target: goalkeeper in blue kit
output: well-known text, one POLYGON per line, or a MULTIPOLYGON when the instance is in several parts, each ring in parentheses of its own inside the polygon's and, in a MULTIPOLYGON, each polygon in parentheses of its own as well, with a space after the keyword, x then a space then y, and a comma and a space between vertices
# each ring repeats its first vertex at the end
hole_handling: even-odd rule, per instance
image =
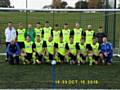
POLYGON ((101 49, 100 53, 100 57, 103 63, 108 64, 106 65, 111 65, 112 62, 113 50, 112 44, 107 41, 107 37, 103 37, 103 42, 100 47, 101 49))

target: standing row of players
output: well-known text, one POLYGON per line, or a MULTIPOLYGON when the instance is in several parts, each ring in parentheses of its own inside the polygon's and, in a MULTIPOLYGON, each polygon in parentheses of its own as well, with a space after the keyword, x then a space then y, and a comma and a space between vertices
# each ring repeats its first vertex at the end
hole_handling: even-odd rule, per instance
MULTIPOLYGON (((72 30, 69 29, 69 26, 66 22, 64 25, 64 29, 60 30, 59 31, 59 26, 57 23, 54 27, 54 29, 51 29, 53 28, 49 26, 49 22, 47 21, 46 20, 45 27, 40 27, 40 22, 37 23, 35 29, 33 29, 31 24, 28 24, 28 28, 27 30, 23 28, 23 26, 20 22, 19 27, 20 28, 16 30, 17 32, 17 39, 16 41, 14 36, 10 42, 7 42, 7 56, 10 64, 14 64, 14 58, 16 61, 16 63, 19 63, 19 57, 23 64, 39 64, 47 62, 48 63, 52 61, 50 60, 55 60, 59 63, 65 63, 76 64, 76 63, 80 65, 81 64, 89 63, 89 65, 96 64, 102 62, 110 65, 112 62, 112 47, 111 43, 109 43, 108 44, 106 35, 102 32, 101 33, 96 35, 91 25, 88 25, 88 26, 87 30, 82 30, 84 29, 80 28, 80 24, 78 23, 75 24, 75 28, 72 30), (98 42, 99 40, 99 44, 98 42), (19 48, 20 46, 20 50, 19 48)), ((12 26, 11 24, 13 23, 9 22, 9 24, 10 28, 12 26)), ((98 29, 102 29, 101 27, 98 29)))

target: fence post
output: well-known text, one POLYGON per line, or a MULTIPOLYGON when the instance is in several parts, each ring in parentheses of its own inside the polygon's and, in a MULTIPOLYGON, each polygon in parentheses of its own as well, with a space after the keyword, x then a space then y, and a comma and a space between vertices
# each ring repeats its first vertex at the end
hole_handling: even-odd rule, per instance
MULTIPOLYGON (((27 31, 28 19, 28 10, 24 11, 26 12, 26 29, 27 31)), ((28 0, 26 0, 26 10, 28 7, 28 0)))
MULTIPOLYGON (((108 13, 110 12, 106 11, 105 14, 105 31, 108 35, 108 13)), ((105 8, 108 9, 109 7, 109 0, 106 0, 105 4, 105 8)))
POLYGON ((52 11, 53 15, 53 25, 52 26, 54 30, 55 18, 55 14, 54 16, 55 12, 54 10, 52 11))
MULTIPOLYGON (((115 44, 116 40, 115 37, 116 31, 115 33, 116 29, 116 12, 114 10, 114 14, 113 19, 114 19, 113 24, 113 39, 112 44, 113 42, 113 46, 115 49, 115 44)), ((116 9, 116 0, 114 0, 114 9, 116 9)))

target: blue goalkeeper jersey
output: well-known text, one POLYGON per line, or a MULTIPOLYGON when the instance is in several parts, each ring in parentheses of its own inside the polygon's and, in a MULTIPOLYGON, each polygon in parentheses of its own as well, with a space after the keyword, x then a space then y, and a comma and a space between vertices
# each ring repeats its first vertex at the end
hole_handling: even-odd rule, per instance
POLYGON ((112 54, 113 50, 112 44, 107 42, 108 43, 102 43, 100 46, 102 54, 103 53, 107 52, 108 54, 112 54))

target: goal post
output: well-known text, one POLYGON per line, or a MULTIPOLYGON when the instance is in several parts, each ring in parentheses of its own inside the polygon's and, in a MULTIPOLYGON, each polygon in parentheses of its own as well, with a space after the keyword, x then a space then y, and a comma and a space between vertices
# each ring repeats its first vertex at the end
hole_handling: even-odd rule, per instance
POLYGON ((27 11, 60 11, 65 12, 67 11, 70 12, 68 11, 77 12, 80 11, 78 12, 85 11, 90 11, 103 12, 119 12, 120 10, 120 9, 40 9, 26 8, 0 8, 0 10, 5 10, 5 11, 9 10, 14 11, 20 11, 18 10, 22 11, 20 10, 27 11))
POLYGON ((73 30, 75 22, 80 22, 81 27, 85 30, 86 30, 88 24, 91 24, 93 28, 93 31, 94 29, 96 33, 97 31, 99 26, 102 26, 107 34, 108 34, 108 40, 113 43, 114 49, 114 55, 116 56, 120 56, 120 31, 119 33, 120 25, 119 26, 120 18, 120 9, 42 9, 24 8, 0 8, 0 41, 1 45, 0 46, 1 50, 0 51, 0 55, 5 55, 5 43, 4 45, 5 40, 4 31, 7 25, 7 22, 12 21, 13 21, 15 28, 18 28, 18 23, 22 22, 23 23, 25 28, 27 28, 27 24, 30 23, 32 23, 34 27, 35 25, 35 23, 39 21, 41 22, 42 26, 44 26, 45 21, 49 21, 51 26, 54 27, 55 24, 59 24, 61 30, 63 27, 64 23, 68 23, 71 30, 72 28, 73 30))

